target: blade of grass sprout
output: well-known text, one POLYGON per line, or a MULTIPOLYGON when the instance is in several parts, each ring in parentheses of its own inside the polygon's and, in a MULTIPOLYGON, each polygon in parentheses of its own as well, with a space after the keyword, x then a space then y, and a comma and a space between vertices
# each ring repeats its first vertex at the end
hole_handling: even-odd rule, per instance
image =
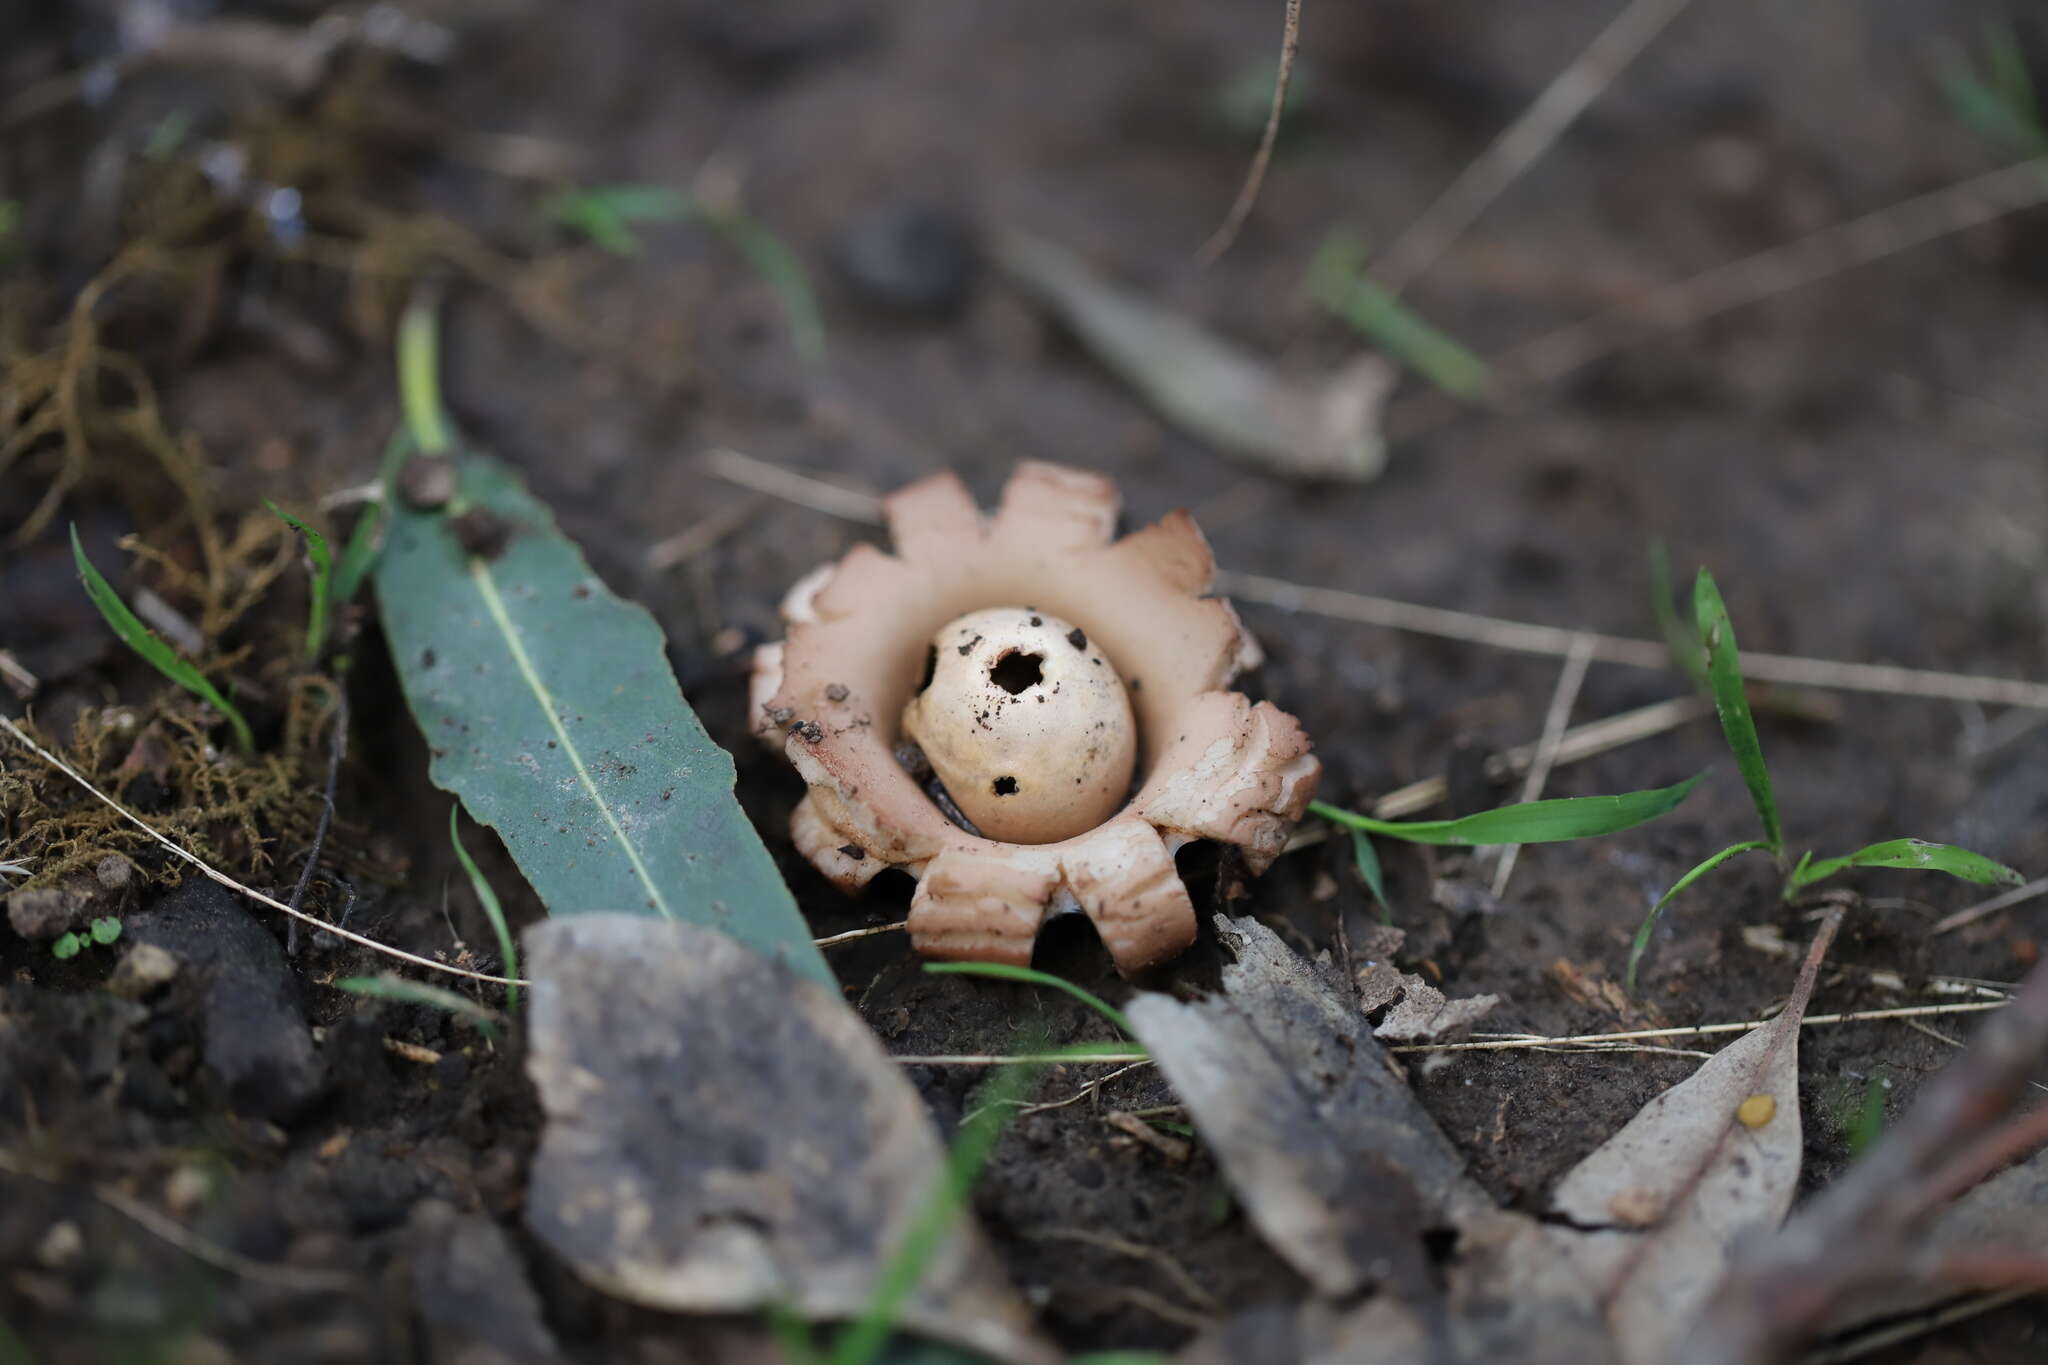
POLYGON ((1702 567, 1695 582, 1695 616, 1700 640, 1705 650, 1708 679, 1722 729, 1762 823, 1765 844, 1782 864, 1784 842, 1772 786, 1744 687, 1736 638, 1722 598, 1710 573, 1702 567))
POLYGON ((232 725, 240 748, 246 753, 254 753, 253 733, 244 717, 197 668, 146 627, 90 561, 83 548, 74 524, 70 530, 75 562, 89 597, 119 639, 164 676, 211 705, 232 725))
POLYGON ((1684 801, 1705 774, 1698 774, 1670 787, 1603 796, 1538 800, 1499 808, 1456 819, 1435 821, 1386 821, 1313 801, 1308 808, 1313 814, 1349 828, 1409 842, 1443 845, 1486 845, 1554 842, 1616 833, 1659 818, 1684 801))
POLYGON ((266 500, 266 506, 304 538, 311 565, 311 586, 304 659, 309 667, 317 663, 326 638, 334 569, 333 558, 325 537, 303 522, 278 508, 274 502, 266 500))
POLYGON ((1860 1158, 1882 1135, 1886 1126, 1886 1086, 1881 1077, 1871 1076, 1868 1080, 1859 1110, 1845 1135, 1846 1144, 1852 1158, 1860 1158))
POLYGON ((566 190, 547 197, 539 207, 542 218, 581 232, 596 246, 624 257, 638 256, 641 244, 629 225, 636 222, 681 220, 692 208, 687 197, 669 186, 624 184, 579 190, 566 190))
POLYGON ((2034 89, 2019 42, 2009 25, 1993 23, 1985 27, 1985 46, 1988 58, 1988 79, 1979 77, 1966 53, 1951 53, 1942 64, 1939 75, 1944 91, 1960 117, 1984 138, 2030 157, 2048 154, 2048 131, 2041 123, 2034 89))
POLYGON ((1687 872, 1655 902, 1639 927, 1632 943, 1625 978, 1625 988, 1630 994, 1634 992, 1639 963, 1649 944, 1652 932, 1665 907, 1680 893, 1702 877, 1733 857, 1752 851, 1773 851, 1765 841, 1756 840, 1740 843, 1720 850, 1687 872))
POLYGON ((1384 891, 1382 867, 1369 835, 1361 829, 1353 828, 1349 830, 1351 836, 1356 866, 1379 908, 1381 922, 1390 926, 1393 922, 1393 915, 1384 891))
POLYGON ((897 1315, 957 1221, 1000 1134, 1041 1073, 1040 1066, 999 1067, 981 1090, 976 1110, 961 1124, 938 1182, 915 1215, 898 1248, 879 1274, 873 1294, 860 1317, 840 1334, 829 1357, 831 1365, 872 1365, 890 1338, 897 1315))
POLYGON ((1707 691, 1709 682, 1699 646, 1698 630, 1683 623, 1674 604, 1668 552, 1662 539, 1652 539, 1648 549, 1654 618, 1671 657, 1673 667, 1691 680, 1696 687, 1707 691))
POLYGON ((1128 1037, 1134 1037, 1135 1033, 1124 1013, 1088 990, 1062 978, 1026 967, 997 963, 958 962, 954 963, 926 963, 924 969, 927 973, 972 975, 1035 984, 1063 991, 1097 1011, 1128 1037))
POLYGON ((1788 899, 1800 889, 1852 867, 1937 871, 1979 885, 2018 885, 2025 881, 2021 873, 1984 855, 1957 846, 1906 838, 1879 842, 1841 857, 1813 860, 1809 854, 1787 879, 1786 894, 1788 899))
POLYGON ((782 241, 752 219, 732 209, 704 213, 705 220, 739 252, 777 295, 791 332, 792 345, 800 359, 810 366, 823 361, 826 351, 826 334, 819 307, 801 263, 782 241))
POLYGON ((500 1016, 473 1000, 456 992, 391 974, 340 978, 332 983, 335 988, 360 996, 439 1009, 465 1018, 487 1037, 496 1038, 500 1016))
POLYGON ((343 606, 352 601, 374 565, 383 545, 383 529, 388 517, 389 500, 394 494, 397 473, 414 447, 410 431, 401 425, 389 438, 380 463, 379 479, 384 498, 367 506, 353 529, 335 573, 333 592, 334 605, 343 606))
POLYGON ((1491 380, 1491 370, 1483 360, 1443 332, 1428 324, 1386 289, 1363 274, 1366 249, 1358 236, 1340 228, 1327 237, 1309 267, 1306 289, 1313 301, 1345 322, 1439 388, 1456 397, 1471 399, 1482 395, 1491 380))
MULTIPOLYGON (((501 975, 516 978, 519 974, 516 945, 497 894, 466 850, 459 833, 459 807, 451 805, 449 828, 451 845, 492 928, 499 944, 502 960, 501 975)), ((509 984, 506 988, 506 1009, 508 1013, 516 1011, 518 1003, 518 986, 509 984)))
POLYGON ((437 300, 423 295, 408 303, 401 317, 397 340, 400 395, 406 426, 421 456, 443 457, 454 447, 439 387, 437 300))

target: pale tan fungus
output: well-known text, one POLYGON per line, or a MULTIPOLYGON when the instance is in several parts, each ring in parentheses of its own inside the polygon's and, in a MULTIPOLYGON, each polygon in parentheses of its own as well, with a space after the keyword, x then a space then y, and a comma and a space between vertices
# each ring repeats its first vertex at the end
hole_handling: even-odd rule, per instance
MULTIPOLYGON (((1039 928, 1051 914, 1076 908, 1090 916, 1119 970, 1130 973, 1175 956, 1195 941, 1196 915, 1172 854, 1197 838, 1239 845, 1249 872, 1265 870, 1312 799, 1321 770, 1296 719, 1226 688, 1261 656, 1226 600, 1206 596, 1215 570, 1207 543, 1184 511, 1116 540, 1119 497, 1111 480, 1062 466, 1025 462, 1014 471, 996 513, 984 518, 957 477, 938 474, 885 499, 894 555, 865 544, 800 580, 783 603, 788 638, 757 650, 751 689, 757 734, 783 749, 809 787, 790 824, 797 849, 842 887, 854 891, 891 866, 920 879, 908 916, 913 946, 926 957, 1028 964, 1039 928), (964 619, 995 609, 1018 631, 1073 629, 1122 689, 1135 730, 1135 769, 1075 772, 1086 736, 1035 751, 1042 775, 1065 769, 1096 802, 1027 821, 1004 839, 977 836, 949 820, 894 754, 907 718, 927 743, 958 726, 958 712, 927 717, 913 704, 933 652, 964 619)), ((992 788, 1001 759, 995 742, 948 755, 955 773, 927 754, 967 818, 968 770, 990 777, 987 807, 1000 803, 992 788)), ((1086 710, 1088 725, 1116 715, 1098 692, 1086 710)), ((1002 710, 1054 711, 1054 701, 1015 703, 1015 693, 1002 710)), ((972 648, 960 659, 986 670, 999 661, 972 648)), ((956 700, 982 685, 960 668, 956 700)), ((1040 666, 1069 664, 1047 645, 1040 666)))

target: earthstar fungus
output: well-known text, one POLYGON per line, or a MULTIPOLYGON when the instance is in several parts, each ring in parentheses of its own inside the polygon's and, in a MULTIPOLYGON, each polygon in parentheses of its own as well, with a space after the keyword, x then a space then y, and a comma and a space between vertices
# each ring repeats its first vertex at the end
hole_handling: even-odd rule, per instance
POLYGON ((800 579, 781 605, 788 637, 756 651, 751 694, 756 733, 782 748, 809 787, 790 820, 795 846, 828 877, 851 892, 892 866, 919 878, 907 925, 916 951, 928 957, 1028 964, 1040 927, 1051 914, 1076 908, 1090 917, 1118 968, 1128 974, 1178 955, 1196 939, 1196 911, 1174 865, 1174 852, 1195 839, 1236 845, 1253 874, 1270 865, 1314 794, 1321 768, 1294 717, 1227 688, 1261 654, 1226 600, 1207 596, 1215 569, 1206 541, 1184 510, 1117 540, 1118 493, 1110 479, 1062 466, 1024 462, 1013 472, 996 513, 985 518, 958 477, 941 473, 884 500, 894 554, 863 544, 800 579), (897 754, 907 738, 906 756, 928 764, 975 833, 947 816, 897 754))

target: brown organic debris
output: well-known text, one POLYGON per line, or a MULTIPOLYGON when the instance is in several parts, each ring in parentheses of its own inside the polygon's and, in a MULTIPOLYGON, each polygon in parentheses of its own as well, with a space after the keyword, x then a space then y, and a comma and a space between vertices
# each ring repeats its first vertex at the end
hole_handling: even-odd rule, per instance
POLYGON ((1321 770, 1297 721, 1266 702, 1255 703, 1226 686, 1261 656, 1227 601, 1206 596, 1215 571, 1207 543, 1184 511, 1115 540, 1120 498, 1109 479, 1061 466, 1026 462, 1011 477, 997 513, 984 518, 961 481, 947 473, 907 487, 884 501, 895 554, 864 544, 799 581, 782 604, 789 637, 757 651, 751 699, 757 734, 786 753, 811 788, 791 818, 796 847, 841 887, 855 891, 892 866, 920 878, 908 919, 913 944, 924 956, 1027 964, 1040 927, 1051 914, 1075 908, 1091 917, 1118 968, 1128 974, 1179 954, 1196 938, 1195 909, 1172 861, 1176 849, 1198 838, 1237 845, 1248 871, 1264 871, 1313 796, 1321 770), (1027 795, 1027 783, 1056 783, 1097 798, 1081 828, 1052 817, 999 826, 1013 841, 978 836, 951 818, 896 756, 905 706, 917 697, 927 672, 964 709, 941 717, 911 712, 919 736, 952 746, 926 755, 942 785, 973 779, 948 793, 971 822, 1027 795), (1136 793, 1118 787, 1124 707, 1136 729, 1136 793), (1008 659, 1036 653, 1036 680, 994 676, 1008 659), (983 662, 989 675, 941 685, 941 659, 950 677, 959 663, 983 662), (1001 643, 965 624, 1001 608, 1001 643), (1016 754, 1039 765, 1010 772, 988 767, 1016 754), (1040 712, 1077 728, 1046 733, 1040 712), (1111 700, 1103 678, 1121 681, 1124 697, 1111 700))

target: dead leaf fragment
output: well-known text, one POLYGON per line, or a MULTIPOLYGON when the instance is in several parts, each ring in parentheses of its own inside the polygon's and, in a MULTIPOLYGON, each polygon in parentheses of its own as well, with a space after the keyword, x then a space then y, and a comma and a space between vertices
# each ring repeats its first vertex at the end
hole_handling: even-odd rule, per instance
POLYGON ((1467 1179, 1460 1159, 1420 1106, 1374 1037, 1340 974, 1303 959, 1256 921, 1217 917, 1218 934, 1238 959, 1223 970, 1224 994, 1191 1004, 1142 992, 1126 1011, 1263 1237, 1321 1292, 1343 1297, 1374 1283, 1388 1284, 1402 1299, 1431 1296, 1420 1236, 1428 1228, 1454 1225, 1465 1211, 1491 1210, 1490 1200, 1467 1179))
POLYGON ((1488 994, 1450 1000, 1442 991, 1412 975, 1404 979, 1401 999, 1373 1031, 1376 1037, 1395 1042, 1435 1041, 1466 1029, 1489 1013, 1499 1002, 1499 996, 1488 994))
POLYGON ((1803 1155, 1798 1103, 1798 1032, 1822 957, 1840 919, 1838 908, 1819 931, 1787 1006, 1770 1024, 1746 1034, 1703 1064, 1693 1075, 1650 1101, 1625 1126, 1566 1176, 1553 1195, 1552 1209, 1575 1227, 1548 1226, 1530 1253, 1568 1264, 1599 1297, 1623 1365, 1655 1365, 1668 1359, 1725 1273, 1738 1239, 1774 1229, 1782 1222, 1796 1190, 1803 1155))
MULTIPOLYGON (((706 927, 625 914, 583 914, 549 919, 526 934, 532 989, 529 1068, 548 1118, 533 1168, 526 1219, 536 1235, 591 1284, 637 1303, 675 1311, 732 1312, 780 1303, 813 1320, 855 1317, 944 1169, 945 1153, 916 1093, 864 1023, 827 990, 706 927)), ((911 1330, 1007 1361, 1037 1363, 1055 1359, 974 1226, 963 1222, 934 1257, 900 1317, 911 1330)))

